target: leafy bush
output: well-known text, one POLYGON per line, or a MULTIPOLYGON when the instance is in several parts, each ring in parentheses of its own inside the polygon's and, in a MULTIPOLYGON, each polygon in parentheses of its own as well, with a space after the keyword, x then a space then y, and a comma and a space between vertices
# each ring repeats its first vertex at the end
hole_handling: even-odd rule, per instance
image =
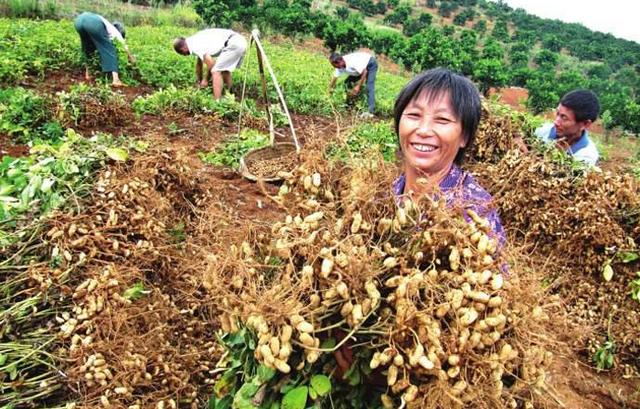
POLYGON ((215 27, 227 27, 231 26, 233 22, 238 21, 249 23, 252 17, 256 16, 256 6, 257 2, 254 0, 233 0, 229 1, 211 0, 192 0, 192 4, 197 13, 199 14, 207 25, 215 27))
POLYGON ((55 0, 48 0, 44 1, 36 0, 10 0, 3 2, 6 4, 0 4, 0 10, 4 16, 15 18, 52 18, 56 16, 57 12, 57 4, 55 0))
POLYGON ((411 6, 407 3, 400 5, 393 10, 393 12, 388 15, 384 18, 384 23, 391 25, 399 25, 404 23, 408 19, 411 14, 411 6))
MULTIPOLYGON (((9 88, 0 90, 0 133, 5 133, 11 136, 17 137, 21 142, 28 142, 34 137, 41 133, 45 133, 55 130, 53 123, 49 122, 52 116, 51 101, 47 98, 39 95, 32 91, 21 88, 9 88)), ((61 136, 58 134, 51 136, 61 136)))
POLYGON ((391 162, 395 160, 398 147, 397 138, 391 124, 386 121, 381 121, 377 122, 367 122, 359 125, 351 130, 344 144, 343 145, 333 144, 329 146, 327 154, 332 158, 345 160, 353 156, 360 156, 372 149, 380 152, 385 160, 391 162))
POLYGON ((104 124, 120 122, 121 118, 116 118, 121 111, 127 111, 129 105, 121 94, 113 92, 109 86, 92 86, 85 84, 72 85, 68 92, 63 91, 58 93, 58 118, 65 124, 73 124, 77 125, 83 122, 94 124, 104 124))
POLYGON ((23 79, 25 75, 34 75, 43 79, 45 72, 57 69, 68 69, 80 66, 80 48, 78 36, 70 25, 49 21, 41 22, 13 19, 0 19, 0 83, 11 84, 23 79))
POLYGON ((225 166, 233 168, 237 168, 241 157, 251 150, 263 147, 269 145, 270 141, 269 135, 263 134, 255 130, 249 129, 244 129, 239 135, 229 139, 219 146, 215 151, 207 153, 202 151, 198 154, 201 160, 207 163, 219 166, 225 166))
POLYGON ((367 44, 367 29, 361 17, 355 15, 351 15, 346 20, 342 21, 336 19, 329 21, 323 32, 323 36, 326 47, 332 50, 339 50, 343 51, 356 49, 367 44))
MULTIPOLYGON (((256 107, 255 101, 246 97, 243 103, 237 102, 232 94, 227 94, 218 101, 214 100, 209 90, 179 89, 173 86, 169 86, 168 88, 160 90, 146 97, 140 96, 135 99, 132 104, 134 112, 139 116, 145 114, 159 115, 165 112, 174 111, 181 111, 191 113, 215 113, 221 118, 229 120, 237 120, 240 114, 254 119, 265 119, 266 115, 256 107)), ((281 124, 282 120, 275 110, 274 115, 279 122, 276 123, 281 124)))
POLYGON ((176 111, 185 111, 191 113, 213 112, 215 102, 207 90, 179 89, 172 85, 167 88, 159 90, 148 96, 139 96, 133 101, 132 106, 135 113, 139 115, 146 114, 152 114, 157 115, 167 111, 175 110, 176 111))
MULTIPOLYGON (((71 130, 67 130, 66 135, 56 142, 36 144, 27 157, 15 158, 4 156, 0 162, 0 221, 5 222, 27 213, 39 215, 62 206, 71 195, 82 195, 90 192, 92 186, 87 182, 96 168, 110 157, 115 158, 114 153, 120 153, 119 143, 109 135, 99 134, 89 139, 85 138, 71 130)), ((0 230, 0 243, 4 243, 7 234, 0 230)))

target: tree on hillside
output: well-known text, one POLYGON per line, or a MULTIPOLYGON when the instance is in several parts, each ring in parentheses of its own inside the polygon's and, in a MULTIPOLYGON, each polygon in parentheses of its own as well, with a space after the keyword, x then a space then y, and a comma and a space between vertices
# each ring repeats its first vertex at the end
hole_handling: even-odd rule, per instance
POLYGON ((368 46, 377 53, 385 54, 394 59, 402 55, 405 46, 406 38, 396 31, 388 29, 371 29, 369 37, 369 42, 368 46))
POLYGON ((559 73, 556 81, 558 89, 558 94, 563 95, 572 90, 586 88, 587 84, 586 78, 584 76, 581 72, 574 68, 574 69, 567 70, 559 73))
POLYGON ((347 19, 351 13, 348 7, 342 6, 338 6, 336 9, 336 16, 341 19, 347 19))
POLYGON ((510 52, 513 53, 524 53, 528 55, 530 55, 531 45, 525 42, 512 42, 510 48, 510 52))
MULTIPOLYGON (((347 0, 347 4, 351 7, 361 11, 366 15, 371 16, 379 13, 378 5, 373 2, 373 0, 347 0)), ((384 4, 384 8, 382 12, 383 14, 386 10, 386 4, 384 4)))
POLYGON ((558 37, 556 35, 552 34, 548 34, 543 37, 542 44, 542 46, 548 50, 555 52, 560 52, 560 51, 562 47, 562 43, 558 37))
POLYGON ((640 125, 640 118, 632 115, 636 112, 637 103, 631 96, 630 89, 614 81, 610 81, 602 82, 600 86, 594 83, 593 79, 589 81, 589 87, 598 95, 602 108, 610 111, 612 118, 612 127, 619 126, 625 129, 637 129, 637 126, 640 125))
POLYGON ((559 58, 558 54, 542 48, 534 58, 534 62, 541 68, 552 69, 558 64, 559 58))
POLYGON ((414 36, 408 41, 404 57, 406 67, 410 69, 414 67, 421 70, 437 67, 444 67, 458 71, 460 67, 456 44, 450 37, 446 36, 440 31, 434 28, 428 28, 420 32, 414 36))
POLYGON ((474 30, 480 34, 484 34, 485 33, 487 29, 486 20, 483 19, 479 19, 474 25, 474 30))
POLYGON ((473 9, 467 8, 462 11, 456 15, 453 21, 453 23, 460 26, 464 26, 466 22, 466 21, 471 20, 475 17, 475 12, 473 9))
POLYGON ((481 2, 480 4, 485 10, 485 14, 490 17, 494 20, 505 17, 513 10, 503 1, 499 0, 497 2, 489 1, 481 2))
POLYGON ((263 25, 269 25, 278 27, 278 30, 286 35, 294 37, 315 32, 318 21, 318 17, 311 11, 310 4, 311 2, 307 0, 295 0, 290 3, 285 0, 264 0, 263 7, 260 17, 263 25))
POLYGON ((528 47, 525 49, 530 50, 537 41, 537 36, 536 32, 528 30, 521 29, 517 29, 512 37, 512 41, 516 42, 522 45, 528 47))
POLYGON ((426 7, 431 8, 436 8, 437 4, 436 5, 436 0, 427 0, 426 3, 426 7))
POLYGON ((527 105, 534 113, 538 114, 548 109, 555 107, 560 99, 560 95, 558 94, 554 76, 552 72, 537 71, 533 73, 532 77, 527 81, 526 86, 529 93, 527 101, 527 105))
POLYGON ((602 63, 597 63, 588 68, 587 72, 587 76, 590 77, 599 79, 604 81, 608 81, 613 72, 611 68, 607 65, 602 63))
POLYGON ((640 103, 634 101, 630 101, 626 106, 626 117, 627 119, 623 125, 625 129, 627 129, 633 132, 637 135, 640 135, 640 103))
POLYGON ((368 40, 367 36, 368 31, 361 17, 352 15, 346 20, 336 20, 330 21, 323 31, 323 35, 325 46, 331 50, 340 50, 340 52, 349 52, 367 44, 368 40))
POLYGON ((444 25, 441 30, 443 35, 447 36, 451 38, 452 38, 455 33, 455 29, 454 26, 450 25, 444 25))
POLYGON ((494 58, 484 58, 474 63, 473 78, 479 84, 479 88, 483 95, 488 96, 488 93, 491 87, 502 87, 508 83, 509 79, 508 71, 502 61, 494 58))
POLYGON ((521 51, 515 51, 517 52, 512 51, 509 55, 510 63, 512 69, 514 69, 528 66, 530 58, 530 53, 521 51))
POLYGON ((488 59, 495 59, 501 62, 504 58, 504 50, 500 43, 493 38, 489 38, 485 43, 482 52, 482 57, 488 59))
POLYGON ((257 0, 231 0, 227 1, 217 0, 193 0, 192 5, 194 9, 202 18, 204 22, 211 26, 219 26, 226 27, 231 26, 232 22, 239 21, 245 23, 251 20, 252 17, 256 15, 257 5, 257 0))
POLYGON ((509 36, 507 23, 506 19, 500 19, 495 22, 495 24, 491 34, 492 37, 500 41, 506 42, 509 41, 509 36))
POLYGON ((443 17, 450 17, 452 13, 453 12, 458 9, 458 5, 452 2, 444 0, 441 0, 438 11, 438 14, 442 16, 443 17))
POLYGON ((521 67, 511 68, 510 74, 511 78, 510 83, 515 86, 523 87, 527 87, 527 82, 533 77, 534 71, 530 68, 526 66, 519 66, 521 67))
POLYGON ((628 87, 631 92, 631 96, 636 98, 640 96, 640 74, 632 66, 627 66, 620 69, 616 72, 614 76, 614 80, 621 85, 625 87, 628 87))
POLYGON ((433 17, 430 13, 422 12, 418 18, 409 18, 403 25, 403 33, 407 36, 412 36, 424 29, 430 26, 432 21, 433 17))
POLYGON ((461 64, 461 73, 467 76, 473 76, 474 65, 479 57, 479 53, 477 45, 478 37, 474 31, 466 29, 462 31, 458 40, 459 48, 459 56, 461 64))
POLYGON ((388 15, 384 18, 384 23, 391 25, 399 25, 404 23, 408 19, 411 14, 411 7, 408 3, 403 3, 394 9, 393 12, 388 15))

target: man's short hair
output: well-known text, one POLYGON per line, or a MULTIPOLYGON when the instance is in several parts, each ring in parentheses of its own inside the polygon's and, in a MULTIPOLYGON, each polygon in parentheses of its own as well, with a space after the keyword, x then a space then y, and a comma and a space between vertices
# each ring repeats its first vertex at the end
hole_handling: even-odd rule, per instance
POLYGON ((340 53, 334 52, 329 56, 329 59, 332 64, 340 61, 344 58, 343 57, 340 53))
POLYGON ((125 27, 123 23, 119 21, 114 21, 112 24, 120 33, 124 40, 125 37, 126 39, 126 34, 125 27))
POLYGON ((588 120, 595 121, 600 113, 600 106, 598 98, 592 91, 588 90, 579 89, 571 91, 563 96, 560 102, 560 104, 570 109, 574 112, 575 118, 579 122, 588 120))
POLYGON ((182 49, 186 46, 186 39, 183 37, 179 37, 175 39, 173 45, 174 49, 177 53, 181 53, 182 49))

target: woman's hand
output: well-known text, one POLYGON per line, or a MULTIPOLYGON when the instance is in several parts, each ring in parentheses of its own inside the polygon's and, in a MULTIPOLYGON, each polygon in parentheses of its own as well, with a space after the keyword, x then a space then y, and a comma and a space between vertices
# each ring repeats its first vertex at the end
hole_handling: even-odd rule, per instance
POLYGON ((521 136, 517 136, 513 139, 515 146, 519 149, 521 153, 526 154, 528 153, 528 148, 526 144, 521 136))
POLYGON ((135 64, 137 60, 136 59, 134 55, 132 54, 128 54, 128 59, 131 64, 135 64))
POLYGON ((348 342, 347 342, 334 352, 334 357, 337 363, 337 371, 338 379, 344 379, 345 374, 349 371, 353 363, 353 353, 351 348, 348 342))

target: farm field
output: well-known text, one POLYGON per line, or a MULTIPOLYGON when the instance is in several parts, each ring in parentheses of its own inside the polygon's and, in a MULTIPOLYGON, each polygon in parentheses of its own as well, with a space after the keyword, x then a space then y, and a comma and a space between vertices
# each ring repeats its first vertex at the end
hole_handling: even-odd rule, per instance
MULTIPOLYGON (((0 20, 0 408, 82 408, 367 407, 400 406, 415 390, 417 407, 523 407, 610 408, 640 406, 640 205, 637 170, 638 146, 630 139, 622 153, 610 146, 600 172, 582 170, 565 157, 536 146, 530 132, 541 120, 496 104, 487 104, 477 143, 465 164, 491 193, 507 230, 509 243, 503 259, 487 261, 462 218, 433 203, 420 203, 404 222, 387 190, 398 171, 395 161, 396 141, 390 122, 395 97, 411 74, 378 74, 378 118, 367 122, 345 109, 340 91, 329 97, 326 88, 332 72, 322 49, 278 37, 263 40, 292 114, 303 147, 298 166, 277 183, 252 183, 237 172, 239 158, 249 150, 268 145, 269 131, 253 48, 234 77, 237 98, 246 73, 247 98, 243 103, 230 96, 214 103, 209 90, 194 89, 193 60, 175 54, 170 40, 194 29, 140 26, 128 28, 127 40, 138 61, 121 69, 126 88, 114 90, 101 82, 84 84, 77 36, 70 21, 0 20), (499 262, 509 264, 508 280, 473 284, 501 299, 485 317, 500 320, 492 331, 475 330, 483 347, 456 359, 447 358, 465 350, 453 317, 436 313, 448 291, 464 291, 463 270, 500 272, 499 262), (415 353, 414 336, 405 326, 447 351, 444 359, 430 350, 444 375, 420 370, 398 377, 396 388, 385 388, 390 370, 384 368, 382 387, 376 381, 373 361, 388 360, 390 340, 415 353), (399 286, 391 283, 406 270, 430 284, 406 299, 418 299, 430 318, 420 321, 408 314, 400 325, 399 286), (337 362, 340 342, 352 330, 352 366, 345 374, 337 362), (523 134, 535 152, 524 157, 514 149, 512 138, 523 134), (277 370, 264 365, 268 353, 278 354, 288 345, 277 370), (321 275, 327 260, 340 267, 341 279, 321 275), (417 248, 433 260, 422 264, 417 248), (421 232, 434 234, 428 243, 421 232)), ((286 135, 285 115, 272 105, 277 130, 286 135)), ((277 100, 270 85, 270 102, 277 100)))

